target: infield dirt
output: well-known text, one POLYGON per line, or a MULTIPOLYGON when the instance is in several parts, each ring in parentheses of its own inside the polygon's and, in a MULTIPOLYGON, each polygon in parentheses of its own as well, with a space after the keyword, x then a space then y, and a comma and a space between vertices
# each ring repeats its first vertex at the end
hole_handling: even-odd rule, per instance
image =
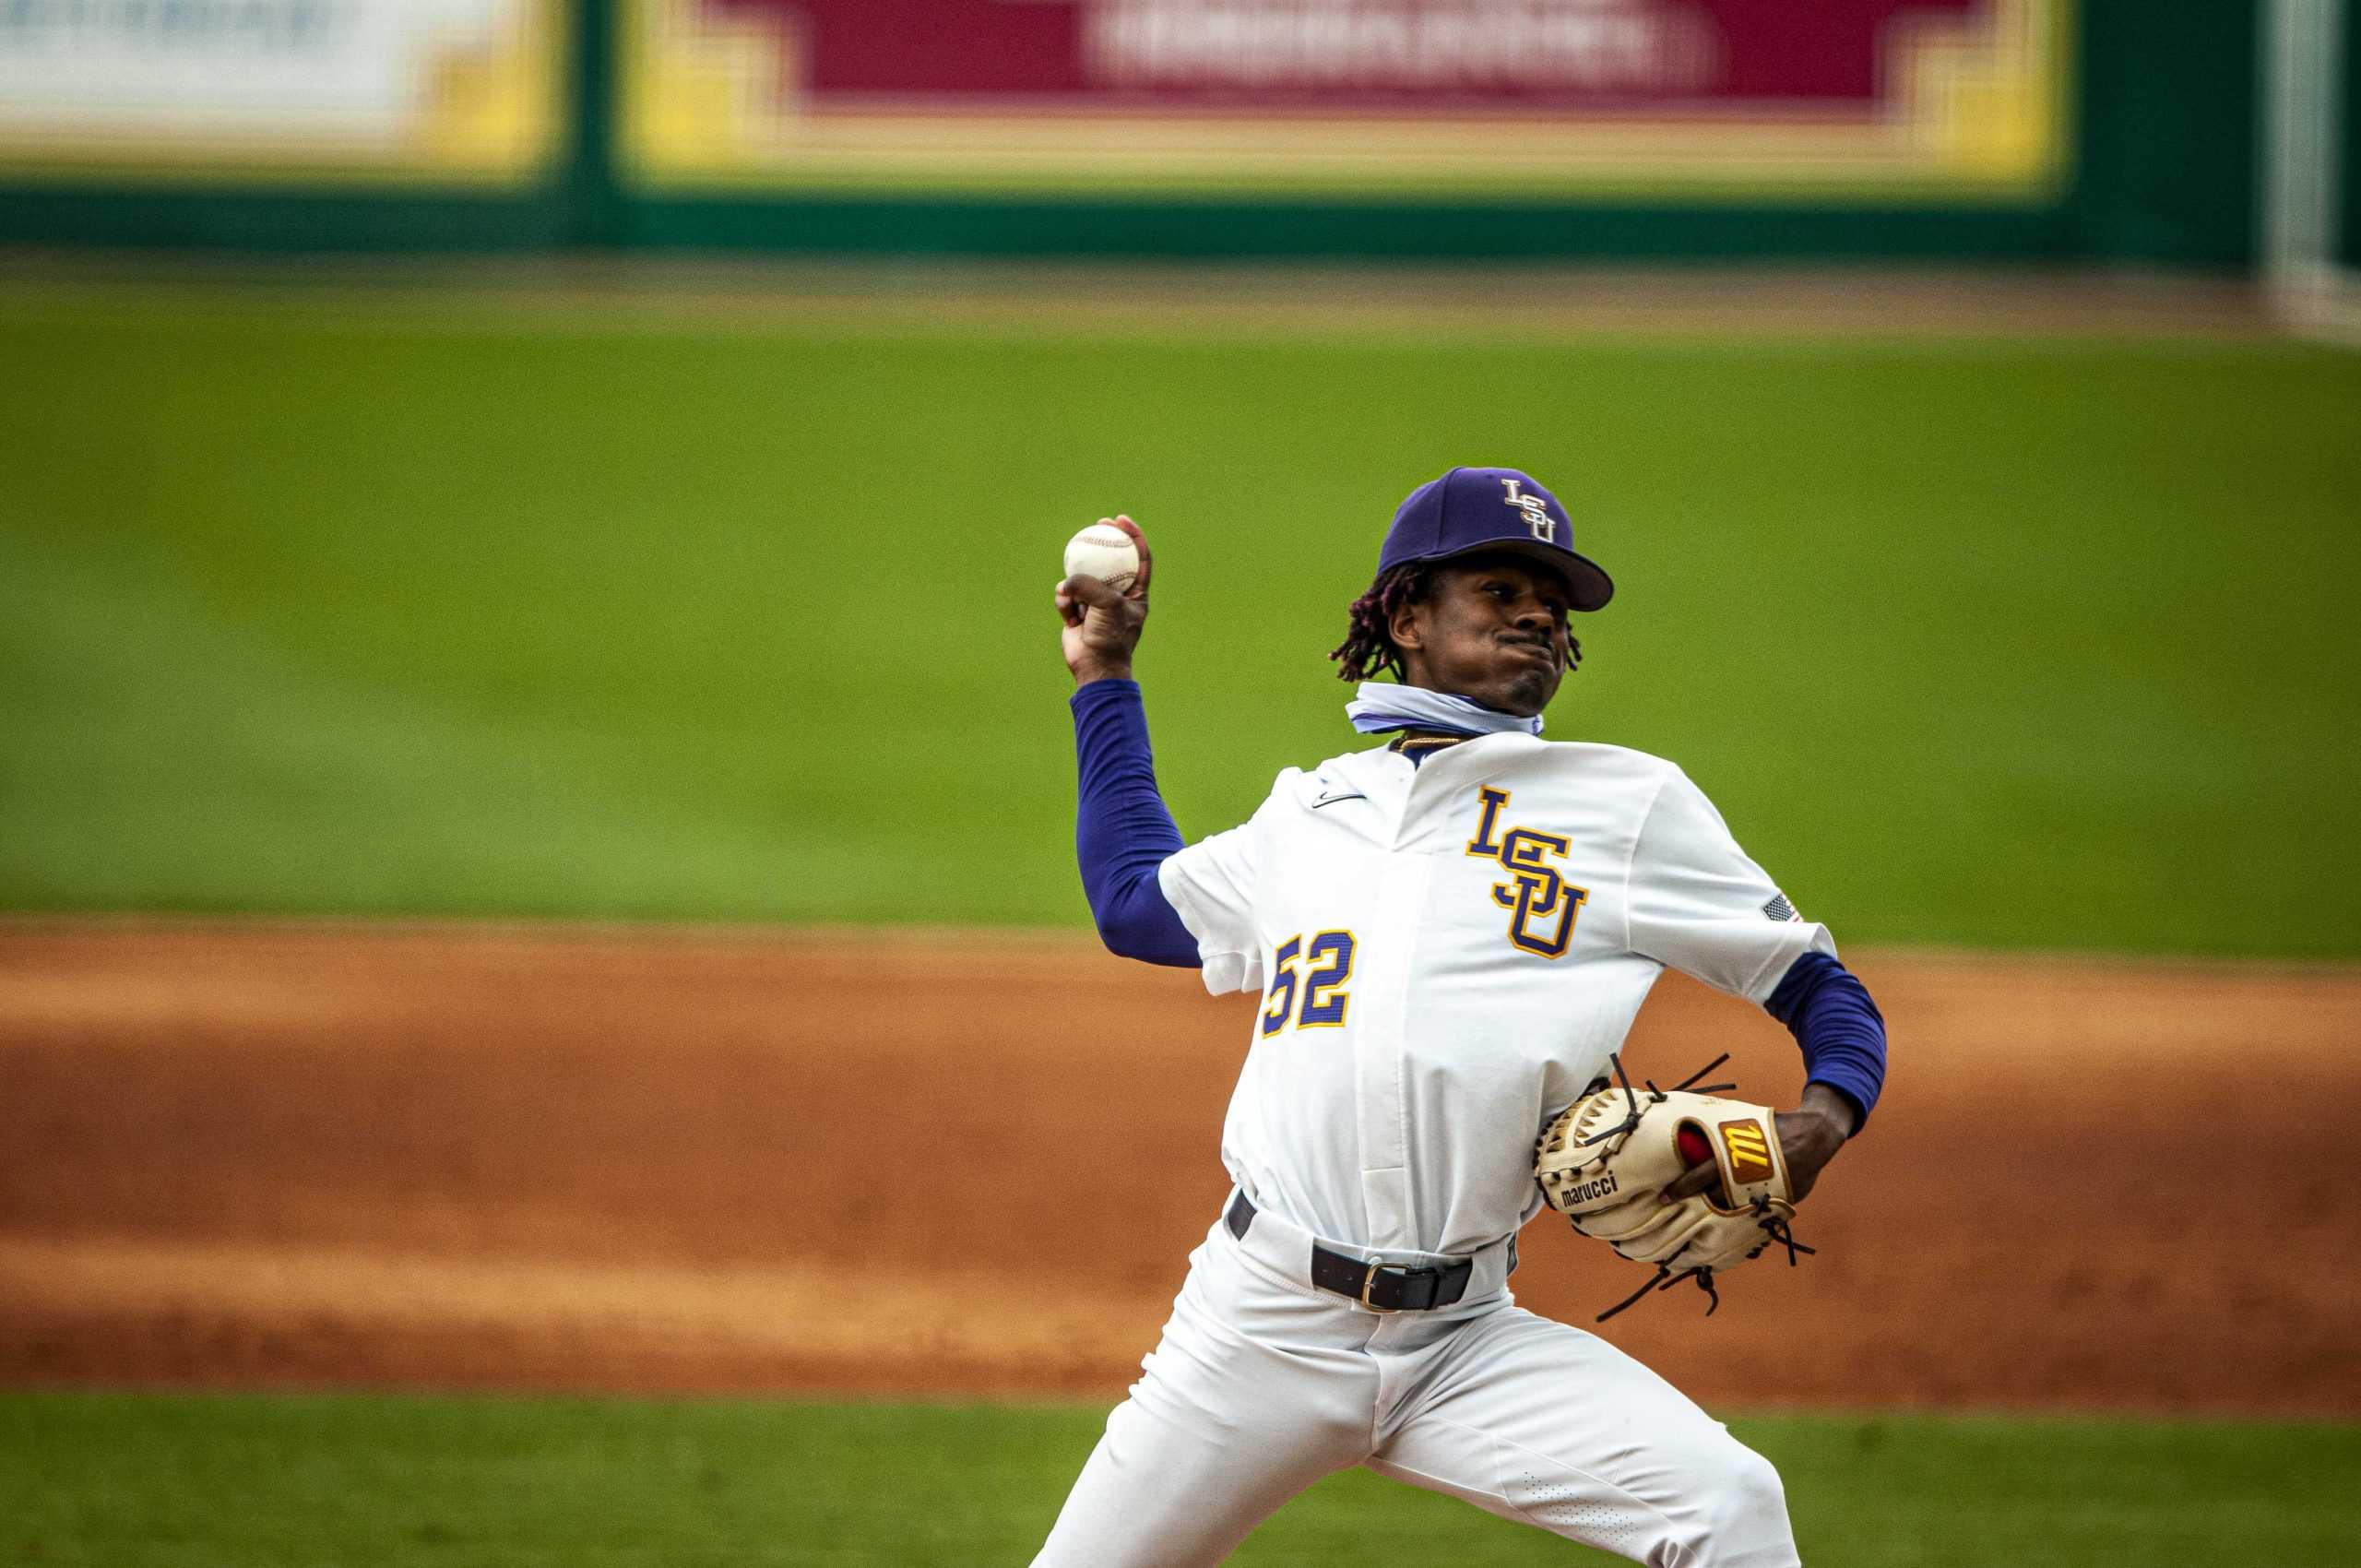
MULTIPOLYGON (((1216 1145, 1252 1005, 1061 936, 17 924, 0 935, 0 1382, 1114 1396, 1133 1373, 1227 1187, 1216 1145)), ((1687 1289, 1639 1307, 1601 1330, 1708 1404, 2110 1408, 2360 1414, 2361 1192, 2338 1177, 2350 1116, 2300 1127, 2291 1107, 2361 1103, 2361 972, 1869 955, 1857 962, 1893 1031, 1888 1099, 1805 1209, 1799 1230, 1820 1252, 1793 1270, 1768 1259, 1727 1280, 1716 1317, 1687 1289)), ((1790 1103, 1801 1072, 1785 1031, 1755 1010, 1668 976, 1645 1009, 1630 1054, 1635 1072, 1669 1081, 1726 1048, 1749 1095, 1790 1103)), ((1546 1217, 1530 1230, 1516 1289, 1526 1306, 1584 1324, 1641 1276, 1546 1217)))

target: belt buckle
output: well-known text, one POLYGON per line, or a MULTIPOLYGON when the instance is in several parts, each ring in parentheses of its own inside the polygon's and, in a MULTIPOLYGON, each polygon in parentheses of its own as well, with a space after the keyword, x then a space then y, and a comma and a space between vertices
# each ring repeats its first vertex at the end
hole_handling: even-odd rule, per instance
POLYGON ((1382 1271, 1385 1266, 1379 1258, 1366 1260, 1368 1270, 1358 1300, 1368 1311, 1382 1315, 1395 1315, 1404 1309, 1383 1307, 1371 1301, 1371 1293, 1382 1271))

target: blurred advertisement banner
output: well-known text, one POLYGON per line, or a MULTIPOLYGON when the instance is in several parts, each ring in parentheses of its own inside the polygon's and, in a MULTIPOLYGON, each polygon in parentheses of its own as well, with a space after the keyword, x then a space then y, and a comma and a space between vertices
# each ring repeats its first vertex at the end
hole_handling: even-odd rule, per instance
POLYGON ((566 15, 553 0, 0 0, 0 164, 13 171, 51 169, 80 175, 119 171, 246 179, 273 175, 496 180, 526 177, 547 167, 560 140, 559 32, 566 15))
POLYGON ((628 0, 623 143, 634 175, 652 184, 745 183, 804 187, 1299 195, 1437 193, 1542 199, 1684 196, 2036 201, 2056 192, 2068 160, 2068 0, 628 0))

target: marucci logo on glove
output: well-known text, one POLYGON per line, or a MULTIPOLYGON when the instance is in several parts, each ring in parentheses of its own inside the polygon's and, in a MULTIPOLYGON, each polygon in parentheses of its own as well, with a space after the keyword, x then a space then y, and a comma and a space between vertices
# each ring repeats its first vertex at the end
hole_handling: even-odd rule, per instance
POLYGON ((1764 1129, 1759 1122, 1750 1121, 1726 1123, 1719 1128, 1733 1177, 1740 1184, 1750 1184, 1771 1180, 1775 1174, 1764 1129))
POLYGON ((1616 1193, 1619 1186, 1617 1175, 1609 1171, 1593 1180, 1568 1184, 1560 1190, 1560 1206, 1568 1207, 1595 1201, 1616 1193))

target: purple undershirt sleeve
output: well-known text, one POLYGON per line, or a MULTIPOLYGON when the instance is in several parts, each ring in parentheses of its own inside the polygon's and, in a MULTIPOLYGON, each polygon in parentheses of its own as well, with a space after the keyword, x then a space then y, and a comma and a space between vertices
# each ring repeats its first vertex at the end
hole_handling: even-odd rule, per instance
POLYGON ((1825 1083, 1849 1099, 1860 1113, 1856 1132, 1864 1125, 1882 1088, 1887 1043, 1883 1017, 1863 986, 1837 959, 1824 953, 1806 952, 1790 967, 1764 1005, 1795 1036, 1804 1057, 1808 1082, 1825 1083))
POLYGON ((1077 857, 1084 887, 1103 943, 1117 955, 1170 967, 1200 968, 1199 945, 1160 888, 1157 873, 1163 861, 1184 847, 1182 837, 1157 788, 1140 687, 1131 680, 1106 679, 1081 685, 1071 698, 1078 761, 1077 857))

